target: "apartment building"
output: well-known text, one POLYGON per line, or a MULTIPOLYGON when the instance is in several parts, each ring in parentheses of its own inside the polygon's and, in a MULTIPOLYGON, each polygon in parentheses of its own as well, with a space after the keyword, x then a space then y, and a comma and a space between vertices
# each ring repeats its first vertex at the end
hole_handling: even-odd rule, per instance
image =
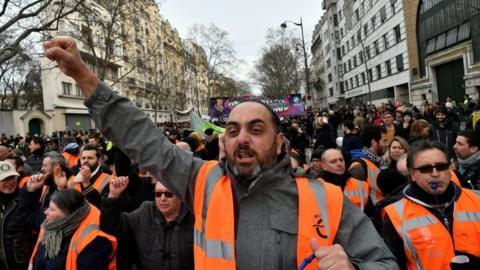
POLYGON ((409 87, 408 56, 403 9, 403 2, 399 0, 331 0, 323 2, 325 20, 327 27, 323 27, 324 31, 321 35, 324 51, 325 72, 326 78, 325 85, 325 91, 330 109, 339 105, 348 104, 360 105, 371 102, 375 104, 391 101, 409 102, 409 87))
MULTIPOLYGON (((207 80, 205 52, 191 41, 184 43, 175 28, 166 20, 162 18, 157 4, 152 0, 130 1, 128 5, 116 7, 106 1, 95 1, 89 0, 84 7, 59 22, 58 30, 50 32, 49 36, 68 35, 77 39, 83 59, 98 76, 113 86, 116 92, 129 98, 155 122, 176 121, 176 111, 187 111, 193 108, 200 113, 208 112, 208 98, 203 82, 207 80)), ((43 131, 70 129, 87 129, 95 127, 83 102, 84 98, 81 91, 72 79, 64 75, 47 58, 41 60, 43 66, 42 81, 46 117, 34 121, 41 121, 40 125, 46 126, 43 131)))
POLYGON ((326 77, 325 76, 326 63, 324 60, 324 51, 323 44, 330 42, 328 38, 324 40, 321 36, 326 30, 326 20, 327 16, 323 15, 315 28, 312 37, 312 47, 311 45, 312 60, 310 66, 311 77, 310 77, 312 88, 312 102, 313 108, 327 108, 328 104, 327 99, 325 88, 326 77))

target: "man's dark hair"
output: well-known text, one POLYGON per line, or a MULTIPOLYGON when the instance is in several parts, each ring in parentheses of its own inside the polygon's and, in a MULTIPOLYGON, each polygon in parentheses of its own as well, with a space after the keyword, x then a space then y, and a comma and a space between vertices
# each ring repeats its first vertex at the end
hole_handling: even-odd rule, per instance
POLYGON ((449 161, 449 155, 445 146, 439 142, 437 141, 420 140, 414 143, 413 144, 409 150, 407 157, 407 161, 406 164, 408 169, 413 169, 414 166, 413 161, 416 155, 421 152, 428 150, 437 149, 442 152, 445 156, 446 160, 449 161))
POLYGON ((70 215, 85 204, 86 202, 83 194, 78 191, 74 189, 66 189, 64 190, 55 192, 51 199, 57 206, 65 215, 70 215))
POLYGON ((263 102, 259 100, 255 100, 254 99, 250 100, 247 100, 240 102, 237 106, 240 104, 250 102, 256 103, 261 105, 265 107, 269 113, 270 114, 273 126, 276 132, 279 133, 281 132, 281 122, 278 116, 273 110, 271 110, 273 109, 263 102))
POLYGON ((35 137, 30 138, 32 139, 30 140, 34 142, 34 144, 39 144, 41 148, 41 149, 45 149, 46 148, 46 144, 44 139, 43 138, 34 136, 35 137))
POLYGON ((96 156, 97 158, 101 158, 102 157, 102 153, 100 149, 96 146, 91 144, 87 144, 83 146, 81 152, 86 151, 94 151, 96 152, 96 156))
POLYGON ((480 137, 475 131, 471 130, 463 130, 465 131, 461 131, 456 135, 465 137, 469 147, 474 147, 476 146, 480 151, 480 137))
POLYGON ((385 134, 387 133, 386 129, 382 126, 380 126, 369 124, 370 125, 365 125, 363 129, 362 130, 360 137, 362 142, 362 145, 366 147, 371 147, 371 141, 372 139, 378 142, 382 139, 381 138, 382 133, 385 134))

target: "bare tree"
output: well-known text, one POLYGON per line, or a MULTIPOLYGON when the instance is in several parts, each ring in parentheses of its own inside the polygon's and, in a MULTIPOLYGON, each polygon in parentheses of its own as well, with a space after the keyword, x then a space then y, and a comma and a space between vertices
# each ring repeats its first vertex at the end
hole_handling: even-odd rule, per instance
POLYGON ((40 76, 39 60, 33 58, 29 55, 29 51, 23 48, 12 58, 0 65, 0 88, 2 91, 0 94, 0 110, 7 110, 30 109, 37 107, 43 107, 40 76))
POLYGON ((219 84, 222 78, 231 76, 232 71, 234 70, 236 65, 243 62, 236 57, 236 52, 233 47, 233 45, 229 38, 229 33, 213 24, 206 26, 202 24, 194 24, 189 30, 188 37, 204 49, 207 58, 208 68, 208 74, 209 80, 204 81, 208 90, 208 96, 210 97, 219 93, 214 93, 214 85, 219 84))
POLYGON ((57 29, 59 20, 74 12, 84 0, 4 0, 0 8, 0 36, 3 38, 0 49, 0 65, 11 59, 21 51, 21 44, 27 42, 29 37, 35 33, 41 33, 48 30, 53 30, 57 29))
POLYGON ((270 29, 267 34, 266 40, 267 45, 263 50, 261 57, 256 63, 255 70, 252 74, 253 80, 262 88, 264 96, 273 97, 284 96, 293 93, 298 93, 301 86, 301 82, 303 78, 301 74, 300 63, 302 55, 298 48, 299 40, 292 35, 291 31, 287 31, 283 30, 279 31, 270 29))

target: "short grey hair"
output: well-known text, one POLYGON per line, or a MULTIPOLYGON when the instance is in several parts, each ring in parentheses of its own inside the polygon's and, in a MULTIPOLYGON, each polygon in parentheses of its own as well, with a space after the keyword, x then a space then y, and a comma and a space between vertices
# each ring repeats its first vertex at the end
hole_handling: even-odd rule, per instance
POLYGON ((64 168, 68 168, 69 167, 67 164, 66 160, 63 155, 58 152, 54 151, 50 151, 50 152, 45 153, 44 158, 48 158, 47 157, 51 159, 51 164, 54 165, 58 164, 62 167, 64 168))

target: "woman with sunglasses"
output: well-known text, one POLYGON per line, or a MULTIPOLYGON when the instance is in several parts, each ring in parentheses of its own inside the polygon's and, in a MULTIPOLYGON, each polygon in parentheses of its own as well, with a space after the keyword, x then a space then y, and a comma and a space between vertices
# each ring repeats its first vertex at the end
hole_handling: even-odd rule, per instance
POLYGON ((170 269, 189 270, 194 269, 193 254, 193 228, 194 220, 193 216, 182 203, 180 198, 155 179, 154 201, 146 201, 137 209, 130 213, 121 213, 122 205, 129 201, 128 194, 124 192, 128 185, 128 177, 118 177, 110 182, 108 198, 103 198, 100 228, 123 240, 127 240, 135 244, 139 269, 170 269))

